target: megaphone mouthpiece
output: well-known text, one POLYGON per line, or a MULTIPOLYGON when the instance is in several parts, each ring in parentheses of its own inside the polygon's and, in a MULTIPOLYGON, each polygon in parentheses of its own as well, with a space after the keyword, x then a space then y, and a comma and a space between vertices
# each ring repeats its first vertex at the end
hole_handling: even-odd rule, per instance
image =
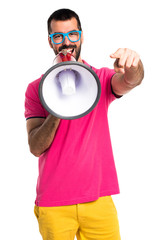
POLYGON ((75 61, 77 60, 73 57, 72 52, 72 50, 68 49, 64 49, 60 52, 59 53, 55 58, 53 62, 53 65, 64 62, 71 61, 75 61))

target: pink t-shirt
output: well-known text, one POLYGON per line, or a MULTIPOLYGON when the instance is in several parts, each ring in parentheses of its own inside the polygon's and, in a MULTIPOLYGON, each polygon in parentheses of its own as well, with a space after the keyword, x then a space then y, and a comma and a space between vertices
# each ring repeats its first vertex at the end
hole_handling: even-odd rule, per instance
MULTIPOLYGON (((101 85, 101 94, 100 99, 96 107, 87 115, 81 118, 73 120, 61 120, 54 139, 49 149, 42 154, 39 158, 39 175, 37 183, 37 195, 35 203, 38 206, 42 206, 47 207, 69 205, 93 201, 100 197, 119 193, 119 188, 116 170, 112 150, 107 116, 109 104, 116 98, 112 92, 111 87, 111 79, 115 71, 107 68, 98 69, 92 68, 99 77, 101 85)), ((25 96, 25 118, 40 117, 47 117, 48 113, 43 107, 40 102, 38 94, 38 89, 41 78, 29 84, 25 96)), ((84 61, 87 66, 88 64, 84 61)))

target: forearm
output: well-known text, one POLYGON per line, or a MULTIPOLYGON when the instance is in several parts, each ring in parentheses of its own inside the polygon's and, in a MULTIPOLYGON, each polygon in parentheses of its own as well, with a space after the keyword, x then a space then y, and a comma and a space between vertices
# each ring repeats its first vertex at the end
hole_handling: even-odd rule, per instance
POLYGON ((51 115, 49 115, 43 123, 43 124, 38 127, 37 127, 30 132, 28 142, 29 142, 30 150, 34 155, 38 157, 39 156, 45 151, 49 148, 53 140, 57 129, 59 125, 60 119, 57 118, 51 115))

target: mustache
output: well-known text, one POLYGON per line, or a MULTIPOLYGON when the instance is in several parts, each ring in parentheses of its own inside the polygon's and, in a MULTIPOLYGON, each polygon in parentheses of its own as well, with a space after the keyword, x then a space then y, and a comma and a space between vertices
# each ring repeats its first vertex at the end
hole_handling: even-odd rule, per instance
POLYGON ((73 48, 71 49, 75 48, 74 49, 78 47, 75 45, 64 45, 60 47, 59 46, 59 51, 62 51, 64 49, 68 49, 73 48))

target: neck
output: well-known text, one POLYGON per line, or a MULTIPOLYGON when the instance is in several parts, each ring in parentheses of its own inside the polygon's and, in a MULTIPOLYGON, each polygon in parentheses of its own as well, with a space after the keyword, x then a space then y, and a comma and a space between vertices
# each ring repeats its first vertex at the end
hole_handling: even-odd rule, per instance
POLYGON ((78 62, 79 62, 83 63, 82 59, 80 58, 82 57, 79 57, 78 62))

